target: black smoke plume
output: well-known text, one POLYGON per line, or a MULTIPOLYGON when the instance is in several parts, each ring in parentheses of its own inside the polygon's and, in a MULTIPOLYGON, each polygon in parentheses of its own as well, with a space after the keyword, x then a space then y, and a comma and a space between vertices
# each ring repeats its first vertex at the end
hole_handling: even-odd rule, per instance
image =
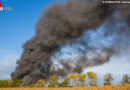
MULTIPOLYGON (((102 3, 102 0, 67 0, 66 2, 60 3, 56 3, 48 7, 41 15, 36 25, 36 32, 35 36, 30 39, 32 40, 28 40, 23 46, 24 50, 20 58, 17 62, 18 66, 17 66, 15 71, 12 74, 12 79, 15 80, 22 80, 23 82, 23 86, 33 83, 42 78, 46 80, 47 80, 50 75, 56 74, 59 76, 66 76, 72 73, 76 72, 81 73, 83 70, 85 68, 97 65, 100 65, 109 61, 112 56, 118 51, 115 46, 115 45, 120 46, 120 45, 117 39, 124 42, 124 40, 122 40, 124 34, 120 33, 123 32, 129 32, 129 30, 127 29, 121 29, 117 30, 116 25, 116 24, 124 22, 125 24, 126 25, 121 27, 128 28, 130 24, 130 13, 129 8, 130 10, 130 5, 128 4, 108 4, 102 3), (89 45, 86 41, 89 40, 89 37, 84 39, 85 38, 82 38, 84 32, 91 31, 97 32, 95 30, 105 23, 107 23, 105 26, 107 29, 103 35, 104 35, 104 37, 116 35, 114 34, 117 33, 116 38, 114 38, 114 41, 117 41, 108 46, 97 47, 89 45), (59 52, 62 47, 66 45, 68 45, 72 46, 76 44, 83 45, 83 49, 77 47, 78 54, 79 52, 79 58, 75 59, 59 60, 59 64, 54 64, 55 60, 51 60, 51 59, 55 54, 55 53, 59 52), (91 59, 86 55, 91 55, 89 54, 92 53, 93 57, 91 59), (118 14, 115 20, 115 16, 118 12, 118 14), (118 36, 118 35, 122 34, 122 37, 118 36), (113 30, 116 29, 117 31, 113 30)), ((126 34, 129 36, 129 33, 126 34)))

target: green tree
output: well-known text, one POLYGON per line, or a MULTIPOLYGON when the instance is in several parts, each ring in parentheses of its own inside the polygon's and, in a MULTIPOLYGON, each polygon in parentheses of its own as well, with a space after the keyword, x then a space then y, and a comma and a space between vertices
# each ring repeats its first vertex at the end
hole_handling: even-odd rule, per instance
POLYGON ((12 87, 13 81, 11 80, 7 80, 8 84, 8 87, 12 87))
POLYGON ((112 73, 109 73, 105 75, 104 78, 104 85, 112 85, 112 80, 114 80, 111 74, 112 73))
POLYGON ((6 80, 0 80, 0 88, 8 87, 8 81, 6 80))
POLYGON ((12 87, 20 87, 22 83, 22 81, 20 80, 14 80, 11 86, 12 87))

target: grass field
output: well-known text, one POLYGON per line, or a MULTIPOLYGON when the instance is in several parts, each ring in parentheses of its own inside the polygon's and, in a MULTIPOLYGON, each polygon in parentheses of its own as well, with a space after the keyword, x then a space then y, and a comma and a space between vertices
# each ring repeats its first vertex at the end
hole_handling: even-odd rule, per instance
POLYGON ((130 90, 130 84, 126 84, 128 85, 123 85, 109 86, 105 86, 91 87, 75 87, 67 88, 69 87, 65 88, 0 88, 0 90, 130 90))

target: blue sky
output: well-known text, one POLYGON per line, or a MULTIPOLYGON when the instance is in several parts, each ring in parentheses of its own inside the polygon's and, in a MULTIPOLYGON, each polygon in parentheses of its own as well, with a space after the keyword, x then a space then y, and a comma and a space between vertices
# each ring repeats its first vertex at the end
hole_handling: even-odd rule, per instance
MULTIPOLYGON (((20 53, 22 51, 21 46, 24 42, 33 36, 35 31, 35 24, 37 21, 39 17, 42 10, 43 9, 49 5, 47 4, 50 4, 54 2, 54 0, 5 0, 0 1, 6 4, 7 4, 12 1, 11 5, 10 6, 15 10, 11 11, 7 11, 6 13, 0 12, 1 13, 3 13, 0 16, 0 47, 3 49, 5 49, 17 52, 18 53, 20 53), (6 1, 6 3, 4 2, 6 1)), ((5 5, 3 4, 3 6, 7 6, 5 5)))
MULTIPOLYGON (((20 56, 22 52, 22 45, 34 35, 35 31, 35 25, 38 20, 39 17, 42 10, 46 8, 49 5, 55 2, 54 1, 54 0, 0 0, 3 4, 3 7, 9 6, 13 8, 13 11, 10 11, 0 12, 0 76, 1 74, 0 79, 9 79, 10 77, 10 73, 15 69, 16 65, 16 61, 20 56)), ((87 69, 86 71, 94 71, 98 73, 103 75, 105 73, 112 72, 115 76, 120 74, 130 73, 127 71, 130 71, 129 69, 130 67, 128 62, 124 63, 116 61, 117 60, 113 57, 112 61, 108 63, 101 66, 96 67, 87 69), (123 70, 117 68, 120 68, 120 66, 124 67, 123 70), (113 67, 115 68, 113 70, 112 66, 113 67), (116 65, 117 67, 114 66, 116 65), (108 68, 109 67, 110 67, 112 68, 108 68), (102 69, 105 68, 107 69, 102 69), (118 71, 117 73, 115 72, 118 71)), ((125 58, 129 58, 129 56, 127 56, 124 58, 123 56, 121 60, 125 60, 125 58)), ((57 1, 63 1, 61 0, 55 0, 57 1)))
POLYGON ((9 73, 13 71, 16 65, 15 63, 18 58, 19 58, 21 54, 23 49, 22 50, 22 45, 34 35, 35 31, 35 25, 38 20, 39 17, 42 10, 46 8, 46 7, 52 3, 54 3, 54 0, 0 0, 2 3, 2 7, 10 7, 14 9, 12 11, 8 11, 0 12, 0 73, 2 77, 0 77, 0 79, 6 79, 10 78, 9 73))

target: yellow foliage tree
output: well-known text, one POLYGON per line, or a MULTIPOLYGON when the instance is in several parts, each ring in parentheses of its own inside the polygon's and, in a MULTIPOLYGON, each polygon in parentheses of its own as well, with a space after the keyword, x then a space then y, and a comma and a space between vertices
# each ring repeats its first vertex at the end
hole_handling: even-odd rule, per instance
POLYGON ((59 84, 58 83, 58 87, 68 87, 69 82, 68 78, 65 78, 63 82, 59 84))
POLYGON ((97 86, 97 82, 98 76, 97 77, 96 73, 92 72, 87 72, 87 75, 90 80, 90 86, 97 86))
POLYGON ((78 83, 77 82, 79 78, 79 74, 75 73, 71 75, 67 78, 70 82, 70 84, 71 82, 73 86, 77 85, 78 83))
POLYGON ((50 76, 49 80, 49 84, 48 87, 57 87, 55 86, 59 84, 58 79, 56 75, 52 75, 54 76, 50 76))
POLYGON ((83 75, 79 75, 79 79, 81 83, 81 86, 85 86, 85 82, 86 76, 84 73, 83 75))
POLYGON ((45 80, 41 79, 40 80, 39 79, 35 85, 35 87, 45 87, 45 80))

